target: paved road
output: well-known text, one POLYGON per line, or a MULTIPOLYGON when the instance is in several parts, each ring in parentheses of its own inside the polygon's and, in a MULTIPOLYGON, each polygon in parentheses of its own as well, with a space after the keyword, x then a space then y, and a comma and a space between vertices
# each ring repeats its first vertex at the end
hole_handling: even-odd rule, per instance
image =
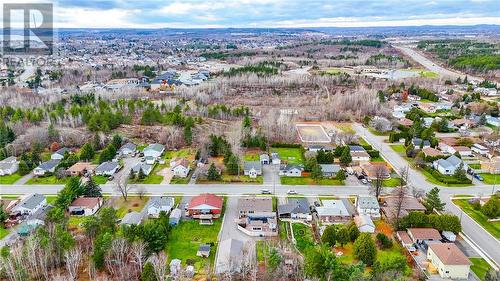
MULTIPOLYGON (((494 261, 500 265, 500 241, 494 237, 481 227, 474 221, 466 215, 457 207, 452 203, 450 198, 455 195, 462 194, 488 195, 495 191, 495 186, 489 185, 476 185, 478 186, 456 188, 446 187, 441 187, 440 195, 442 200, 446 203, 446 212, 455 214, 461 218, 463 233, 469 237, 494 261)), ((408 166, 407 161, 397 153, 390 148, 389 144, 384 142, 385 137, 375 135, 361 125, 357 124, 353 126, 357 134, 364 137, 367 142, 380 151, 381 154, 394 168, 397 171, 408 166)), ((414 186, 423 190, 427 191, 435 187, 431 183, 427 182, 424 176, 415 170, 410 168, 409 171, 409 185, 414 186)))
MULTIPOLYGON (((415 50, 409 47, 399 46, 394 46, 395 48, 400 50, 417 62, 422 65, 429 70, 439 74, 440 76, 451 77, 454 81, 459 77, 465 78, 465 74, 460 73, 457 71, 447 69, 435 63, 421 54, 415 50)), ((472 79, 478 81, 484 80, 481 78, 468 75, 469 80, 472 79)))

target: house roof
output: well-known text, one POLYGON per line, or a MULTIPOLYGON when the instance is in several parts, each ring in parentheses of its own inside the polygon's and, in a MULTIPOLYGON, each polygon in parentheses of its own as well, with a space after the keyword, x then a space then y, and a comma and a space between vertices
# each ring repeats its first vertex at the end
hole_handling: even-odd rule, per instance
POLYGON ((244 164, 244 171, 249 171, 253 169, 257 171, 261 171, 262 169, 262 165, 260 161, 245 161, 244 164))
POLYGON ((429 249, 432 250, 441 262, 445 265, 470 265, 471 263, 469 259, 465 255, 454 243, 438 243, 429 245, 429 249))
POLYGON ((39 220, 44 221, 49 211, 54 208, 52 205, 46 205, 39 209, 29 217, 29 220, 39 220))
POLYGON ((197 209, 201 207, 204 209, 221 209, 222 207, 223 202, 223 198, 218 196, 214 194, 205 193, 194 197, 191 200, 189 204, 189 208, 187 209, 197 209))
POLYGON ((454 148, 455 150, 460 152, 460 151, 464 152, 471 151, 471 148, 464 146, 453 146, 453 150, 454 148))
POLYGON ((144 174, 149 174, 153 168, 152 165, 144 163, 138 163, 131 168, 134 173, 138 173, 141 169, 142 170, 144 174))
POLYGON ((91 209, 99 205, 101 201, 101 198, 97 197, 78 197, 80 198, 76 198, 70 205, 70 207, 76 207, 89 208, 91 209))
POLYGON ((174 202, 175 202, 173 197, 159 196, 154 196, 150 198, 145 208, 155 207, 156 208, 160 208, 164 206, 174 207, 174 202))
POLYGON ((265 160, 269 160, 270 158, 268 154, 262 153, 264 154, 260 154, 259 157, 260 161, 265 160))
MULTIPOLYGON (((422 139, 418 138, 414 138, 412 139, 412 143, 415 147, 419 147, 422 143, 422 139)), ((430 141, 428 140, 424 140, 423 142, 423 146, 430 146, 430 141)))
POLYGON ((390 177, 390 172, 388 168, 385 164, 386 163, 381 163, 373 164, 370 163, 362 165, 362 170, 366 173, 369 178, 375 178, 379 177, 384 178, 390 177))
POLYGON ((354 218, 354 221, 357 227, 367 226, 371 226, 371 227, 375 228, 375 226, 372 220, 369 215, 359 215, 354 218))
POLYGON ((281 165, 280 169, 283 171, 290 171, 296 169, 302 171, 303 171, 303 167, 300 165, 292 164, 288 164, 286 165, 281 165))
POLYGON ((183 167, 188 168, 190 163, 189 160, 188 160, 184 158, 179 158, 177 159, 176 159, 175 163, 172 168, 174 168, 178 166, 182 166, 183 167))
POLYGON ((319 164, 323 173, 337 173, 339 172, 341 168, 340 165, 334 164, 319 164))
POLYGON ((66 170, 69 172, 82 172, 85 170, 93 170, 98 166, 88 162, 78 162, 66 170))
POLYGON ((261 197, 251 196, 249 197, 243 197, 239 199, 238 200, 238 210, 248 212, 246 211, 263 212, 273 212, 273 207, 272 198, 270 197, 261 197))
POLYGON ((442 239, 440 232, 433 228, 410 228, 409 227, 408 232, 414 239, 419 240, 438 240, 442 239))
MULTIPOLYGON (((353 214, 353 210, 348 210, 348 207, 345 205, 346 201, 342 200, 322 200, 323 206, 315 208, 319 216, 349 216, 353 214)), ((351 206, 352 208, 352 203, 351 206)))
POLYGON ((425 155, 433 157, 440 156, 444 155, 443 154, 441 151, 431 147, 425 147, 427 148, 423 148, 422 151, 425 155))
POLYGON ((137 146, 133 143, 130 142, 125 144, 120 147, 119 151, 122 151, 126 149, 133 151, 135 151, 137 146))
POLYGON ((9 169, 14 165, 17 163, 16 157, 10 156, 12 157, 9 157, 0 161, 0 170, 4 170, 9 169))
POLYGON ((412 244, 413 242, 410 237, 406 231, 397 231, 397 235, 399 235, 399 239, 400 237, 402 243, 405 244, 412 244))
POLYGON ((160 152, 164 151, 165 147, 163 145, 155 143, 156 144, 151 144, 146 147, 143 151, 147 151, 151 150, 153 151, 160 152))
POLYGON ((404 126, 411 126, 413 125, 413 121, 409 119, 405 118, 403 118, 399 120, 399 124, 403 125, 404 126))
POLYGON ((23 198, 13 209, 14 210, 19 207, 22 207, 28 209, 33 209, 37 206, 44 200, 45 200, 45 196, 41 194, 35 193, 33 193, 23 198))
POLYGON ((218 253, 221 255, 221 260, 233 261, 237 261, 241 260, 241 254, 243 247, 244 243, 240 240, 230 238, 220 242, 219 247, 218 253))
POLYGON ((278 215, 291 213, 298 214, 306 214, 310 212, 308 200, 304 198, 289 198, 287 203, 285 204, 278 205, 278 215))
POLYGON ((41 163, 38 167, 38 168, 46 171, 56 167, 60 162, 62 160, 58 159, 51 159, 51 160, 41 163))
POLYGON ((67 151, 68 153, 72 151, 68 148, 64 148, 66 147, 62 148, 61 148, 52 154, 58 154, 64 156, 67 151))
POLYGON ((355 145, 351 145, 349 146, 350 152, 366 152, 366 150, 361 146, 355 145))
POLYGON ((127 213, 122 219, 121 224, 138 224, 142 221, 143 217, 143 214, 138 212, 129 212, 131 213, 127 213))
POLYGON ((370 209, 379 208, 379 204, 377 198, 374 196, 358 196, 356 203, 359 208, 364 209, 370 209))
POLYGON ((111 161, 107 161, 100 164, 95 170, 97 172, 104 172, 111 171, 115 169, 119 166, 118 162, 111 161))

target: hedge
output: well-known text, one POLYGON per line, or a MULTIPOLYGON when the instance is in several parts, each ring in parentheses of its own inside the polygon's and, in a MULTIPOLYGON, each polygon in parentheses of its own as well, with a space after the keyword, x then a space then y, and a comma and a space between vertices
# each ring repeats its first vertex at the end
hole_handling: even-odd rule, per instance
POLYGON ((463 180, 458 179, 453 176, 444 175, 439 172, 428 166, 424 166, 423 169, 429 173, 437 180, 443 183, 448 184, 470 184, 473 182, 469 179, 463 180))
POLYGON ((300 144, 283 143, 274 143, 270 146, 276 148, 302 148, 302 145, 300 144))

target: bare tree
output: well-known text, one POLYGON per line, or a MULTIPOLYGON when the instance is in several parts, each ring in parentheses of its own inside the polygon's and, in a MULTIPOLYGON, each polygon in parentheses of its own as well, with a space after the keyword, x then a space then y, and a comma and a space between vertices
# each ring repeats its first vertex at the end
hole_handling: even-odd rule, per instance
POLYGON ((145 187, 141 185, 136 187, 136 192, 140 199, 142 200, 144 197, 146 193, 147 192, 145 187))
POLYGON ((383 180, 386 178, 387 174, 387 167, 384 165, 373 165, 372 170, 373 168, 373 173, 375 178, 372 182, 371 192, 378 200, 384 189, 383 184, 383 180))
POLYGON ((401 214, 401 212, 405 199, 407 195, 407 186, 408 180, 409 168, 407 165, 407 167, 401 170, 400 172, 401 178, 400 185, 396 188, 395 193, 396 197, 395 216, 395 224, 398 225, 401 214))
POLYGON ((128 183, 128 177, 122 173, 122 174, 116 177, 115 188, 115 190, 119 192, 122 196, 125 201, 127 201, 129 193, 132 188, 128 183))
POLYGON ((106 262, 106 266, 107 270, 111 273, 111 275, 119 277, 120 280, 125 280, 130 274, 130 270, 128 260, 128 258, 130 251, 128 242, 123 238, 118 238, 112 241, 111 247, 107 255, 106 262))
POLYGON ((158 279, 158 281, 166 281, 167 279, 167 266, 166 268, 167 262, 167 257, 164 252, 159 252, 161 253, 156 253, 152 255, 149 259, 149 261, 153 266, 156 276, 158 279))
POLYGON ((131 248, 131 253, 137 266, 137 270, 138 272, 142 272, 144 261, 146 255, 145 250, 145 243, 141 240, 139 240, 132 243, 131 248))
POLYGON ((68 272, 69 276, 71 280, 77 280, 78 276, 78 268, 80 264, 82 256, 82 251, 79 246, 76 246, 76 247, 66 252, 64 256, 65 256, 66 268, 68 272))

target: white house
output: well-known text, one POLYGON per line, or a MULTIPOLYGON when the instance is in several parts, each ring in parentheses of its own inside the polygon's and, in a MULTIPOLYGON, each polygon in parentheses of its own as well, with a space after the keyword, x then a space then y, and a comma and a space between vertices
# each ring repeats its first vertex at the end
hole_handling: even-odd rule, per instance
POLYGON ((273 165, 281 165, 281 159, 278 154, 277 152, 272 152, 271 155, 271 161, 273 165))
POLYGON ((20 202, 11 209, 11 214, 31 215, 33 214, 42 207, 47 205, 47 202, 45 196, 37 193, 33 193, 33 194, 26 195, 26 196, 22 198, 20 202))
POLYGON ((45 173, 54 173, 56 168, 59 164, 61 160, 57 159, 51 159, 51 160, 41 163, 40 165, 33 170, 34 175, 41 176, 45 175, 45 173))
POLYGON ((500 119, 495 117, 489 116, 490 115, 486 116, 486 123, 492 126, 499 127, 500 125, 500 119))
POLYGON ((262 165, 266 165, 270 164, 270 158, 268 154, 264 153, 259 155, 259 159, 262 165))
POLYGON ((153 168, 153 166, 145 163, 138 163, 131 168, 133 169, 131 169, 134 174, 138 174, 142 169, 142 173, 146 176, 148 176, 151 172, 153 168))
POLYGON ((375 231, 375 225, 369 215, 359 215, 354 218, 354 221, 360 232, 370 233, 374 233, 375 231))
POLYGON ((95 170, 95 174, 98 175, 110 176, 115 174, 119 169, 120 167, 118 162, 112 161, 108 161, 100 164, 95 170))
POLYGON ((187 177, 190 171, 190 164, 188 160, 186 159, 179 159, 174 163, 171 163, 171 170, 173 172, 174 176, 183 178, 187 177), (172 166, 172 164, 173 164, 175 165, 172 166))
POLYGON ((458 279, 468 279, 470 268, 471 262, 459 248, 453 243, 434 243, 430 244, 427 252, 427 258, 430 262, 437 270, 441 278, 458 279))
POLYGON ((0 176, 6 175, 10 175, 15 173, 16 172, 17 172, 19 166, 19 162, 17 161, 16 157, 12 156, 10 157, 9 157, 0 161, 0 176))
POLYGON ((61 148, 55 152, 51 155, 51 159, 54 160, 60 160, 64 159, 65 153, 69 153, 71 152, 70 149, 66 148, 61 148))
POLYGON ((160 214, 160 212, 165 211, 163 212, 168 213, 172 210, 175 203, 174 198, 172 197, 159 196, 155 196, 150 198, 144 209, 148 216, 157 218, 160 214))
POLYGON ((163 145, 159 144, 151 144, 143 150, 144 156, 145 157, 151 157, 158 158, 164 153, 165 149, 165 148, 163 145))
POLYGON ((356 208, 359 215, 366 215, 370 216, 374 218, 380 218, 381 214, 380 213, 380 207, 377 198, 374 196, 358 196, 356 202, 356 208))
POLYGON ((472 151, 471 148, 464 146, 454 146, 453 149, 458 152, 461 157, 473 157, 472 151))
POLYGON ((68 208, 68 210, 71 215, 82 216, 89 216, 95 214, 103 204, 103 199, 100 197, 81 197, 77 198, 72 202, 68 208))
POLYGON ((280 168, 279 174, 280 176, 293 177, 301 177, 302 175, 303 167, 298 165, 282 165, 280 168))
POLYGON ((244 164, 244 175, 246 175, 250 177, 251 178, 255 178, 258 176, 262 175, 262 165, 260 161, 245 161, 244 164))
POLYGON ((443 142, 440 142, 438 145, 439 150, 440 150, 444 153, 450 154, 454 154, 456 151, 453 147, 443 142))
POLYGON ((480 155, 485 156, 489 158, 491 157, 491 156, 490 152, 488 148, 480 144, 476 143, 471 147, 472 152, 473 152, 480 155))
POLYGON ((117 152, 119 156, 124 156, 131 155, 135 154, 137 150, 137 146, 133 143, 130 143, 130 142, 123 145, 122 146, 117 152))
POLYGON ((434 169, 438 170, 441 174, 446 175, 453 175, 458 168, 459 168, 462 163, 463 165, 463 169, 467 172, 468 168, 467 164, 462 161, 461 159, 454 155, 451 156, 445 159, 439 159, 433 162, 433 165, 434 169))

